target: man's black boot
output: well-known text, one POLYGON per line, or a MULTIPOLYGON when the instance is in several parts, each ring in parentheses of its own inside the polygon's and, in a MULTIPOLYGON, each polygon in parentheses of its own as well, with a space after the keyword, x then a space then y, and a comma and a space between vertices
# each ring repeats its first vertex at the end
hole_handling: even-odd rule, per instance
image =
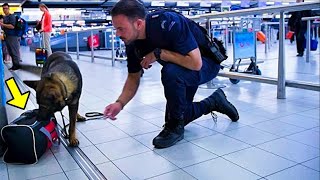
POLYGON ((169 127, 168 123, 166 123, 163 130, 153 139, 153 144, 155 147, 156 148, 165 148, 169 147, 173 145, 184 138, 184 125, 180 123, 175 127, 173 128, 169 127))
POLYGON ((206 114, 207 114, 213 111, 216 111, 226 115, 234 122, 235 122, 239 119, 239 115, 237 110, 226 98, 226 96, 223 91, 219 88, 211 95, 205 99, 200 102, 201 103, 205 103, 208 107, 208 112, 203 113, 206 114))

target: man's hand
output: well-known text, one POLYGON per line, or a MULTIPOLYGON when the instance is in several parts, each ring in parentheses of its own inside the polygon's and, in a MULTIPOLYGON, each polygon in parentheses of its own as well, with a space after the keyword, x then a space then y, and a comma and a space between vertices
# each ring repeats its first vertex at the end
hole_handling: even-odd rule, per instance
POLYGON ((149 53, 144 57, 143 58, 143 59, 140 64, 141 64, 142 68, 147 69, 151 68, 151 64, 156 61, 156 57, 154 55, 153 51, 149 53))
POLYGON ((3 26, 4 23, 0 21, 0 26, 3 26))
POLYGON ((123 108, 121 103, 117 102, 110 104, 105 108, 104 113, 104 117, 106 118, 110 118, 112 120, 116 120, 116 117, 115 117, 122 109, 123 108))

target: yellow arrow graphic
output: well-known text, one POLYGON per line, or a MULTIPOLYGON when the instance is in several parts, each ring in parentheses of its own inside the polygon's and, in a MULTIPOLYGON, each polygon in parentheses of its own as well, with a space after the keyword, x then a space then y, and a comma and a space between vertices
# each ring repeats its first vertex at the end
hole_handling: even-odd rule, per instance
POLYGON ((28 91, 23 94, 21 94, 21 92, 15 81, 14 77, 7 79, 5 82, 10 92, 13 99, 12 99, 8 101, 7 100, 7 104, 21 109, 24 110, 26 106, 30 93, 30 91, 28 91))

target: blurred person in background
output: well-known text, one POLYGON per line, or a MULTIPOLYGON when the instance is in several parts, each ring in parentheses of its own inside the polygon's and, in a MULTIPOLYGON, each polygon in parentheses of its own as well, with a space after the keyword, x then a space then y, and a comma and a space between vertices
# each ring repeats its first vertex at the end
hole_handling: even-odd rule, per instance
POLYGON ((42 33, 43 33, 42 44, 43 42, 43 49, 44 47, 47 51, 47 55, 50 56, 52 53, 50 42, 50 40, 52 29, 52 20, 51 15, 49 12, 48 8, 45 4, 41 3, 40 5, 39 3, 39 8, 43 13, 41 20, 38 23, 39 28, 40 26, 39 32, 42 33), (40 25, 41 23, 41 27, 40 25))
POLYGON ((20 69, 20 63, 19 65, 20 57, 20 46, 19 37, 17 34, 15 28, 14 30, 16 23, 16 16, 12 14, 10 14, 10 7, 8 3, 4 3, 2 6, 3 11, 5 15, 4 18, 3 22, 0 21, 0 25, 4 31, 5 35, 6 46, 10 55, 12 59, 12 66, 9 70, 13 71, 16 70, 20 69))
MULTIPOLYGON (((2 52, 3 58, 3 62, 6 64, 11 62, 11 58, 8 52, 4 38, 5 35, 2 29, 1 28, 0 26, 0 37, 2 45, 2 52)), ((2 15, 0 15, 0 22, 4 23, 3 22, 3 20, 4 16, 2 15)))
MULTIPOLYGON (((298 57, 302 57, 304 54, 305 45, 306 41, 305 35, 307 30, 307 21, 302 21, 302 18, 305 17, 310 17, 311 15, 311 10, 306 10, 302 11, 298 11, 292 12, 292 14, 290 18, 289 17, 288 25, 291 31, 292 30, 293 30, 296 38, 297 55, 298 57)), ((304 0, 296 0, 296 3, 300 3, 304 2, 304 0)))

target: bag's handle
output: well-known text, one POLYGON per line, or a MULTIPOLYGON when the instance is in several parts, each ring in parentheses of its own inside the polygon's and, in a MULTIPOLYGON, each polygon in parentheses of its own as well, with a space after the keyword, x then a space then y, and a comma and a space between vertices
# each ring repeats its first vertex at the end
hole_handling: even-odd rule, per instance
POLYGON ((40 132, 44 133, 52 144, 52 145, 57 147, 58 145, 59 147, 59 138, 58 141, 53 141, 53 140, 49 131, 43 127, 41 127, 40 130, 40 132))

